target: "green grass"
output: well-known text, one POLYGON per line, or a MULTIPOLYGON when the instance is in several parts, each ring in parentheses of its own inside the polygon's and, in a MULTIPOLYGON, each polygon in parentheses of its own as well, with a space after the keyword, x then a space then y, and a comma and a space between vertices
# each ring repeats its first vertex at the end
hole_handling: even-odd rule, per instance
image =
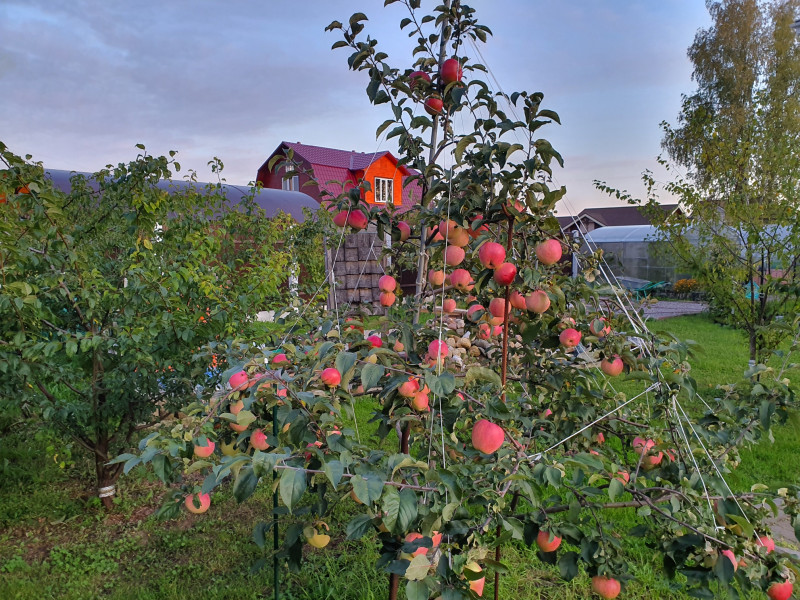
MULTIPOLYGON (((0 440, 0 599, 83 599, 87 598, 177 600, 202 597, 209 600, 272 598, 272 573, 270 565, 256 573, 249 572, 253 563, 266 554, 251 541, 252 523, 266 519, 272 502, 268 486, 261 486, 254 497, 240 506, 233 500, 229 486, 216 493, 210 511, 202 516, 185 515, 170 522, 156 521, 151 514, 160 506, 164 488, 148 473, 136 471, 123 479, 114 513, 104 513, 92 496, 91 463, 76 451, 73 463, 61 468, 47 449, 53 442, 32 423, 10 429, 0 440)), ((387 577, 373 569, 377 554, 374 538, 355 543, 343 541, 342 529, 354 507, 348 502, 341 502, 329 523, 336 531, 330 547, 324 550, 308 549, 304 572, 290 575, 285 569, 280 572, 284 600, 350 599, 361 600, 387 598, 387 577)), ((746 342, 740 332, 714 324, 703 316, 692 316, 650 323, 651 328, 703 343, 692 363, 700 391, 708 392, 716 383, 738 381, 747 366, 746 342)), ((741 467, 727 478, 735 489, 744 490, 757 481, 776 487, 798 482, 800 467, 800 415, 793 413, 788 424, 774 428, 775 444, 766 439, 741 451, 741 467)), ((501 597, 519 600, 589 598, 589 579, 583 574, 568 584, 561 581, 557 568, 542 564, 531 550, 513 542, 504 548, 503 560, 511 572, 502 578, 501 597)), ((660 574, 660 558, 638 539, 627 542, 635 578, 625 590, 625 599, 684 599, 685 593, 672 587, 660 574)), ((375 431, 368 398, 356 403, 357 422, 363 440, 375 431)), ((635 523, 633 510, 614 513, 620 534, 635 523)), ((382 442, 387 450, 397 446, 394 431, 382 442)), ((790 374, 795 387, 800 385, 798 373, 790 374)), ((491 579, 483 596, 492 597, 491 579)))

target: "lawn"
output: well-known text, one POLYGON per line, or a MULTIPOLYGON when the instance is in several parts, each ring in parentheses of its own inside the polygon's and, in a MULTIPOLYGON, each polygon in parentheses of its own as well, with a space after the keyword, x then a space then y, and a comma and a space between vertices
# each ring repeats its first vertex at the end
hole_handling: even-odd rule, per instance
MULTIPOLYGON (((216 494, 210 511, 202 516, 185 515, 175 521, 156 521, 152 515, 162 501, 163 489, 150 472, 136 471, 122 480, 114 513, 105 514, 92 496, 89 459, 74 448, 71 455, 53 456, 53 439, 28 422, 9 426, 0 442, 0 599, 99 599, 272 598, 272 572, 269 566, 253 574, 250 567, 265 554, 251 540, 251 524, 268 516, 271 501, 268 486, 261 486, 255 497, 238 506, 227 487, 216 494)), ((281 571, 282 599, 386 599, 388 578, 373 570, 377 552, 373 541, 347 542, 339 532, 326 550, 307 550, 307 567, 300 575, 281 571)), ((700 391, 709 391, 717 383, 738 380, 747 366, 746 343, 740 332, 718 326, 700 315, 650 323, 652 328, 701 343, 693 364, 700 391)), ((757 481, 776 487, 798 483, 800 468, 800 417, 795 412, 787 425, 775 428, 775 443, 766 440, 742 451, 742 465, 729 479, 735 489, 744 490, 757 481)), ((539 563, 534 552, 516 543, 504 548, 503 560, 511 570, 502 580, 501 597, 519 600, 590 597, 588 577, 580 576, 568 584, 560 580, 557 568, 539 563)), ((630 541, 636 579, 624 592, 624 598, 687 598, 658 576, 660 559, 647 547, 630 541)), ((369 400, 364 399, 356 405, 362 436, 368 435, 369 400)), ((352 504, 341 502, 330 525, 347 521, 352 504)), ((632 514, 617 514, 620 535, 633 523, 632 514)), ((800 373, 790 374, 795 387, 800 386, 800 373)), ((491 597, 492 587, 487 583, 485 597, 491 597)))

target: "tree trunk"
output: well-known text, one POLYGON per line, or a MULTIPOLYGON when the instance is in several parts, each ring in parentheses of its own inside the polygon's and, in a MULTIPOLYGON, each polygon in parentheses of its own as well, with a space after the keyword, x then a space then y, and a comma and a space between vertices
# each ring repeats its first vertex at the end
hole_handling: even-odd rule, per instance
POLYGON ((757 335, 756 330, 752 329, 748 331, 749 342, 750 356, 750 360, 757 362, 757 356, 758 352, 757 343, 757 335))
POLYGON ((122 471, 122 464, 108 465, 108 439, 101 439, 96 442, 95 447, 95 465, 97 492, 103 507, 109 510, 113 508, 113 498, 116 493, 116 483, 122 471))

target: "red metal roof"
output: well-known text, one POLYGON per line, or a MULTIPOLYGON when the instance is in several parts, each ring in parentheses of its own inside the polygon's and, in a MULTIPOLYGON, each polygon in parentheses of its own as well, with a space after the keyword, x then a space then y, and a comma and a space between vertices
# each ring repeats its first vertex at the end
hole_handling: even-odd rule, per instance
MULTIPOLYGON (((368 153, 356 152, 296 143, 285 142, 281 144, 291 150, 313 165, 319 165, 346 169, 354 171, 366 169, 371 164, 385 155, 389 155, 396 161, 392 155, 387 151, 368 153)), ((407 167, 399 166, 404 175, 411 174, 407 167)))

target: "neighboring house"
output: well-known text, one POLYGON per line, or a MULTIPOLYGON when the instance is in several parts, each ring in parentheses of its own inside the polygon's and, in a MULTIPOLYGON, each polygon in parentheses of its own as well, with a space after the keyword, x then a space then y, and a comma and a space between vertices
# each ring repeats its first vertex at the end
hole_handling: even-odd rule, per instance
MULTIPOLYGON (((651 225, 651 222, 641 210, 640 207, 627 205, 619 207, 602 207, 585 209, 576 216, 562 216, 558 217, 559 224, 564 232, 569 235, 578 230, 587 233, 602 227, 613 226, 626 226, 651 225)), ((659 206, 667 215, 684 214, 678 204, 663 204, 659 206)))
POLYGON ((397 159, 387 151, 368 153, 342 150, 283 141, 258 169, 257 181, 267 188, 301 191, 321 202, 329 200, 346 190, 356 187, 362 181, 368 182, 371 189, 362 196, 369 205, 391 205, 400 212, 408 210, 420 201, 421 189, 416 181, 407 181, 415 172, 398 163, 397 159), (284 175, 293 169, 275 165, 274 171, 270 171, 269 164, 274 156, 286 156, 290 150, 293 154, 293 160, 300 174, 284 180, 284 175))

